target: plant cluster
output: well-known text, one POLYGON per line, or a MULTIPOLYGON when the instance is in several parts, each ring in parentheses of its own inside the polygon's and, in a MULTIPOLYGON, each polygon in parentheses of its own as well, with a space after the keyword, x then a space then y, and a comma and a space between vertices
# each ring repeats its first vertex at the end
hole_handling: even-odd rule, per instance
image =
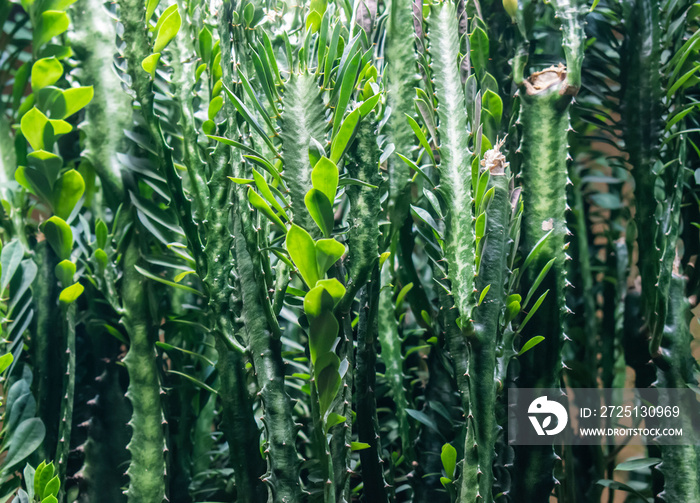
POLYGON ((700 197, 700 56, 700 5, 690 0, 356 0, 293 2, 286 0, 6 0, 0 5, 2 110, 0 117, 0 210, 3 409, 0 444, 0 502, 399 502, 522 503, 619 501, 700 502, 700 446, 648 446, 642 459, 619 464, 620 446, 509 446, 506 397, 509 388, 620 388, 634 386, 700 389, 690 323, 700 290, 700 197))

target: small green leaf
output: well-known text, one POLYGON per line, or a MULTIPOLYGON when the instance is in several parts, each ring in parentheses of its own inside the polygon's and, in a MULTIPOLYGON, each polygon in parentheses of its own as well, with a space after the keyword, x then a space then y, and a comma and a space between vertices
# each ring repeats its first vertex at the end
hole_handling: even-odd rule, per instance
POLYGON ((322 416, 328 410, 340 387, 341 383, 341 378, 338 370, 340 366, 340 361, 335 353, 329 352, 319 356, 314 367, 315 381, 317 387, 319 398, 319 402, 322 416))
POLYGON ((615 468, 616 471, 633 471, 645 469, 652 466, 659 464, 662 460, 659 458, 655 458, 643 458, 628 460, 617 465, 615 468))
POLYGON ((451 444, 447 443, 443 445, 441 453, 441 458, 442 464, 446 474, 450 479, 454 479, 456 466, 457 451, 451 444))
POLYGON ((329 237, 333 229, 334 223, 334 218, 333 209, 328 199, 324 193, 312 187, 307 193, 304 199, 305 205, 310 215, 322 232, 324 236, 329 237))
POLYGON ((316 255, 316 260, 318 268, 319 279, 323 277, 330 267, 342 257, 346 251, 344 245, 334 239, 320 239, 315 243, 316 255))
POLYGON ((526 308, 532 296, 540 285, 555 262, 556 258, 552 258, 543 268, 540 272, 530 288, 526 296, 525 302, 523 304, 523 308, 526 308))
MULTIPOLYGON (((177 7, 164 18, 158 30, 153 50, 154 53, 160 53, 178 33, 181 25, 181 17, 177 7)), ((165 12, 162 16, 166 16, 165 12)))
POLYGON ((75 302, 84 291, 84 287, 79 283, 76 283, 62 290, 59 295, 59 301, 63 304, 67 305, 75 302))
POLYGON ((502 100, 499 95, 495 93, 489 89, 487 89, 484 94, 482 98, 482 105, 494 118, 497 124, 500 124, 502 116, 503 110, 503 104, 502 100))
POLYGON ((36 150, 28 154, 27 155, 27 162, 28 166, 35 169, 43 175, 48 183, 49 187, 53 189, 55 183, 63 166, 63 159, 59 156, 43 150, 36 150))
POLYGON ((70 21, 66 13, 61 11, 47 10, 42 12, 40 20, 37 27, 34 32, 34 43, 35 47, 39 47, 50 41, 54 37, 64 33, 69 27, 70 21))
POLYGON ((46 430, 42 420, 38 418, 33 418, 23 421, 14 432, 9 443, 9 449, 3 463, 3 473, 10 473, 12 468, 25 459, 30 455, 40 446, 44 439, 46 430))
POLYGON ((453 483, 453 480, 449 478, 440 476, 440 480, 441 484, 446 488, 453 483))
MULTIPOLYGON (((57 474, 46 485, 43 492, 43 497, 46 498, 49 496, 55 496, 58 494, 60 487, 60 480, 57 474)), ((41 502, 46 501, 44 498, 41 502)))
POLYGON ((280 227, 283 230, 287 230, 283 222, 260 195, 251 188, 249 186, 247 194, 249 202, 258 210, 276 225, 280 227))
POLYGON ((142 268, 136 265, 133 267, 142 275, 154 281, 176 288, 195 294, 199 296, 204 296, 201 292, 193 288, 171 281, 165 279, 161 277, 157 276, 142 268))
POLYGON ((4 372, 12 363, 14 359, 12 353, 8 353, 0 357, 0 373, 4 372))
MULTIPOLYGON (((309 336, 309 350, 312 363, 315 365, 318 359, 330 351, 335 343, 339 328, 337 320, 330 309, 322 312, 320 316, 310 319, 309 336)), ((330 297, 327 291, 323 290, 322 295, 325 297, 330 297)), ((332 298, 330 301, 332 306, 332 298)))
POLYGON ((147 24, 148 24, 156 9, 160 2, 160 0, 147 0, 146 9, 146 17, 145 17, 147 24))
POLYGON ((143 59, 141 65, 144 71, 150 75, 152 79, 155 78, 155 74, 157 66, 161 56, 161 53, 158 52, 150 55, 143 59))
POLYGON ((73 278, 76 272, 76 264, 68 260, 64 260, 55 266, 55 274, 57 278, 61 283, 64 287, 73 284, 73 278))
POLYGON ((351 451, 354 451, 353 452, 362 450, 367 449, 371 447, 370 444, 362 442, 358 442, 352 441, 351 444, 351 451))
POLYGON ((346 289, 338 279, 334 278, 330 278, 328 279, 322 279, 317 282, 317 286, 321 286, 325 288, 330 294, 333 299, 334 303, 334 308, 346 293, 346 289))
POLYGON ((291 258, 303 279, 309 288, 313 288, 318 280, 320 279, 316 262, 316 252, 315 243, 307 231, 296 225, 292 225, 287 233, 285 246, 291 258))
POLYGON ((73 236, 71 228, 64 220, 57 216, 51 216, 43 225, 43 231, 50 245, 58 257, 62 260, 69 259, 73 245, 73 236))
POLYGON ((333 427, 346 421, 346 417, 335 413, 331 412, 326 420, 325 428, 326 434, 333 427))
POLYGON ((63 66, 60 61, 54 57, 37 60, 32 67, 31 74, 31 85, 32 89, 35 93, 46 86, 51 86, 59 80, 63 74, 63 66))
POLYGON ((432 149, 429 144, 425 135, 416 121, 409 115, 405 114, 406 117, 411 128, 419 141, 420 145, 424 148, 426 152, 429 156, 433 163, 435 163, 434 155, 432 149))
POLYGON ((50 137, 53 137, 53 130, 48 119, 41 111, 34 107, 25 114, 21 119, 20 126, 22 133, 34 150, 44 150, 47 131, 46 133, 47 126, 50 130, 50 137))
POLYGON ((512 321, 519 313, 521 309, 521 305, 519 301, 514 301, 507 303, 506 311, 505 320, 506 325, 512 321))
POLYGON ((218 96, 213 98, 209 104, 208 111, 208 119, 213 120, 221 109, 223 107, 224 101, 222 96, 218 96))
POLYGON ((334 299, 330 292, 322 285, 317 285, 308 292, 304 297, 303 305, 305 313, 309 319, 314 319, 322 316, 323 313, 332 311, 334 307, 334 299))
MULTIPOLYGON (((63 95, 66 104, 66 108, 62 119, 70 116, 76 113, 90 103, 94 95, 94 90, 92 86, 87 86, 85 87, 76 87, 63 91, 63 95)), ((57 131, 56 134, 60 134, 57 131)))
POLYGON ((411 281, 403 287, 398 294, 396 299, 395 308, 396 311, 399 311, 402 304, 406 295, 410 292, 414 285, 411 281))
POLYGON ((525 343, 521 349, 518 354, 518 356, 520 356, 540 343, 545 339, 543 336, 535 336, 530 339, 525 343))
POLYGON ((60 177, 54 187, 52 195, 52 204, 54 213, 62 219, 67 220, 71 215, 75 207, 85 192, 85 183, 82 177, 75 169, 66 172, 60 177))
POLYGON ((109 230, 107 226, 103 220, 98 219, 95 226, 96 243, 99 248, 104 249, 107 247, 109 230))
POLYGON ((356 109, 348 115, 348 116, 343 122, 333 140, 331 146, 331 156, 330 158, 333 163, 337 164, 351 144, 356 134, 361 116, 359 109, 356 109))
POLYGON ((486 70, 489 57, 489 40, 487 35, 482 28, 478 27, 469 35, 470 60, 475 69, 477 74, 482 75, 486 70))
POLYGON ((490 289, 491 285, 490 284, 486 286, 485 286, 481 293, 479 298, 478 305, 481 305, 488 292, 490 289))
POLYGON ((264 198, 289 222, 289 218, 286 212, 275 196, 273 194, 268 184, 263 175, 259 173, 253 168, 253 178, 256 186, 264 198))
POLYGON ((528 313, 526 317, 520 325, 517 331, 521 331, 523 328, 536 312, 548 294, 549 290, 547 290, 537 300, 532 308, 528 313))
POLYGON ((326 157, 321 157, 312 170, 311 177, 313 187, 325 194, 331 204, 332 205, 335 200, 339 177, 339 172, 335 163, 326 157))

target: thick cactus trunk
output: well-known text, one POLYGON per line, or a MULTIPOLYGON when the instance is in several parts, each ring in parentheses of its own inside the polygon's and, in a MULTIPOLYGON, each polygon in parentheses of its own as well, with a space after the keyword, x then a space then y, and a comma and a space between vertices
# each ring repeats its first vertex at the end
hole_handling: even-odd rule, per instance
POLYGON ((129 423, 132 429, 132 436, 128 448, 131 454, 131 460, 127 473, 130 479, 129 487, 126 492, 129 503, 141 503, 146 501, 160 503, 166 499, 165 484, 166 476, 164 422, 161 404, 161 390, 159 380, 153 328, 147 308, 145 286, 146 280, 135 268, 140 259, 140 254, 137 235, 133 235, 124 257, 124 274, 122 280, 122 294, 124 314, 121 320, 130 338, 129 350, 124 360, 129 376, 128 398, 132 404, 133 412, 129 423))
MULTIPOLYGON (((567 205, 566 201, 569 116, 568 112, 567 79, 566 69, 562 66, 550 68, 532 75, 521 89, 520 121, 522 128, 522 172, 523 192, 522 248, 524 257, 530 257, 531 261, 526 270, 522 271, 521 290, 525 295, 530 295, 532 303, 547 291, 547 297, 522 331, 522 340, 526 341, 535 336, 544 336, 543 342, 520 357, 521 368, 518 386, 525 388, 557 388, 561 385, 562 359, 566 309, 564 291, 566 284, 565 266, 567 241, 566 214, 567 205), (553 260, 551 268, 540 285, 530 293, 539 274, 553 260)), ((516 477, 514 495, 519 500, 536 503, 547 501, 556 481, 552 475, 556 457, 551 447, 527 446, 516 449, 515 468, 516 477)))
POLYGON ((489 187, 494 189, 493 197, 486 212, 485 244, 482 251, 476 288, 481 293, 488 287, 488 292, 475 310, 475 336, 472 340, 469 368, 470 379, 470 395, 472 400, 479 474, 478 496, 486 503, 493 502, 493 461, 495 456, 496 438, 499 428, 495 414, 498 383, 495 376, 501 316, 505 295, 505 283, 507 276, 507 257, 510 216, 512 212, 509 187, 510 177, 506 173, 507 164, 503 155, 497 150, 487 152, 483 163, 490 174, 489 187))
MULTIPOLYGON (((691 352, 692 335, 689 328, 689 324, 692 317, 685 294, 686 279, 676 272, 672 275, 669 291, 667 318, 664 324, 661 346, 664 361, 657 375, 656 387, 663 388, 678 388, 685 389, 688 385, 697 383, 698 365, 691 352)), ((662 463, 657 467, 664 477, 664 490, 659 496, 664 502, 700 501, 700 445, 665 445, 660 447, 662 463)), ((687 410, 698 405, 693 399, 689 403, 681 404, 681 410, 687 410)), ((683 425, 684 430, 692 430, 694 426, 687 421, 683 425)), ((674 403, 660 403, 660 405, 676 406, 680 404, 674 403)))

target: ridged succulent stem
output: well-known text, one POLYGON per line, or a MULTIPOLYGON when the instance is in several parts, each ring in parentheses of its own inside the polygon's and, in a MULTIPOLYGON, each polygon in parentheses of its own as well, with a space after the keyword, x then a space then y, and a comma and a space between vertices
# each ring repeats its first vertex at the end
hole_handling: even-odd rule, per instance
MULTIPOLYGON (((198 134, 194 115, 193 102, 195 83, 195 70, 199 62, 193 46, 197 39, 188 16, 184 18, 182 27, 174 41, 173 59, 170 64, 173 69, 172 86, 172 91, 180 106, 180 123, 183 145, 182 160, 187 169, 189 181, 188 189, 196 212, 197 219, 201 221, 207 213, 210 207, 209 200, 209 193, 204 175, 204 164, 201 158, 198 143, 198 134)), ((185 3, 181 0, 177 2, 181 13, 188 12, 185 3)))
POLYGON ((89 160, 99 177, 104 188, 103 193, 112 207, 116 207, 123 199, 124 189, 117 153, 123 152, 124 138, 122 131, 132 125, 132 114, 131 101, 122 88, 122 84, 113 67, 113 61, 115 53, 116 29, 115 23, 102 0, 80 0, 72 11, 74 31, 73 47, 82 64, 80 79, 86 85, 93 85, 94 95, 86 110, 86 123, 81 126, 81 130, 86 131, 85 148, 82 155, 89 160))
POLYGON ((133 412, 129 424, 132 429, 132 437, 127 447, 132 456, 127 472, 130 480, 126 493, 129 503, 140 503, 145 502, 160 503, 166 499, 166 484, 165 441, 161 400, 161 393, 152 326, 147 308, 145 284, 146 280, 135 268, 140 259, 140 253, 137 235, 133 235, 124 256, 124 271, 122 281, 122 295, 124 312, 122 320, 130 339, 130 346, 124 361, 129 377, 127 396, 132 405, 133 412))
POLYGON ((661 252, 658 245, 659 223, 655 215, 659 202, 654 194, 657 177, 654 166, 658 158, 658 148, 661 131, 661 97, 662 89, 660 76, 661 38, 658 0, 635 0, 629 4, 631 8, 626 21, 626 37, 623 46, 621 77, 623 92, 621 102, 624 120, 623 135, 635 184, 635 198, 637 202, 635 216, 639 258, 638 262, 642 288, 643 314, 651 332, 650 351, 653 357, 659 347, 664 322, 667 296, 661 290, 664 285, 656 285, 659 281, 661 252))
MULTIPOLYGON (((691 351, 692 336, 689 327, 692 316, 685 293, 686 279, 675 270, 670 281, 667 317, 664 326, 661 346, 664 362, 663 368, 657 374, 656 388, 675 388, 686 389, 688 385, 697 385, 698 365, 691 351)), ((661 500, 669 503, 684 501, 700 501, 700 445, 664 445, 660 447, 662 462, 657 468, 664 476, 664 490, 659 496, 661 500)), ((686 404, 681 404, 681 410, 698 406, 693 399, 686 404)), ((684 429, 692 430, 693 427, 687 419, 683 425, 684 429)), ((671 406, 680 404, 669 402, 659 404, 671 406)))
POLYGON ((148 37, 145 4, 138 0, 119 0, 120 11, 120 20, 123 26, 123 35, 124 47, 122 53, 127 62, 127 70, 131 80, 131 88, 140 107, 144 119, 158 158, 160 171, 166 179, 179 222, 183 229, 197 266, 198 273, 202 278, 207 270, 198 228, 195 222, 191 202, 185 192, 182 181, 173 160, 172 150, 166 141, 162 130, 159 117, 154 106, 153 84, 149 74, 145 72, 140 63, 151 54, 151 45, 148 37))
POLYGON ((62 330, 56 333, 56 320, 61 319, 57 300, 59 293, 55 278, 54 269, 58 259, 46 240, 37 244, 35 261, 39 269, 32 287, 33 300, 36 307, 36 324, 32 339, 32 352, 34 376, 33 384, 35 388, 37 403, 37 416, 41 418, 46 427, 46 435, 40 455, 45 459, 52 458, 58 443, 61 401, 63 394, 62 386, 63 381, 59 376, 64 375, 65 371, 60 358, 56 358, 56 354, 61 354, 66 350, 62 330))
POLYGON ((489 290, 479 306, 475 310, 475 337, 471 340, 470 381, 470 395, 472 400, 479 469, 479 497, 486 503, 492 503, 493 471, 492 467, 495 454, 495 442, 499 427, 495 416, 497 385, 495 378, 497 344, 499 339, 501 313, 505 299, 504 284, 506 278, 510 215, 512 211, 510 203, 509 178, 505 171, 505 160, 502 156, 492 160, 487 152, 486 169, 490 170, 489 189, 493 187, 494 193, 486 214, 485 244, 482 250, 476 289, 481 292, 488 286, 489 290))
MULTIPOLYGON (((407 156, 414 144, 415 137, 404 115, 414 116, 414 95, 413 88, 417 85, 415 56, 412 43, 407 42, 413 39, 413 21, 412 4, 410 0, 392 0, 388 22, 385 53, 386 57, 386 82, 387 100, 392 112, 388 125, 387 134, 390 142, 394 144, 395 151, 407 156)), ((388 208, 390 219, 395 226, 400 226, 407 216, 410 202, 407 191, 410 174, 408 166, 397 155, 391 155, 387 161, 389 185, 389 195, 388 208)))
POLYGON ((453 303, 441 298, 441 309, 445 310, 446 330, 445 338, 455 366, 456 379, 466 421, 465 447, 460 486, 460 500, 465 501, 475 501, 478 494, 478 476, 479 472, 472 399, 469 389, 469 368, 470 358, 468 341, 474 337, 473 310, 475 306, 476 245, 475 240, 471 164, 471 157, 468 145, 467 110, 460 72, 460 43, 459 22, 456 4, 451 1, 444 1, 432 5, 427 22, 431 68, 437 106, 439 149, 439 160, 438 169, 440 180, 438 188, 447 208, 459 210, 448 212, 445 221, 445 242, 443 248, 453 303))
MULTIPOLYGON (((567 240, 566 215, 567 206, 566 201, 569 118, 566 69, 560 65, 533 74, 521 88, 521 107, 519 120, 522 126, 522 138, 520 149, 522 156, 522 193, 524 209, 522 224, 522 248, 524 256, 534 253, 532 261, 526 270, 522 271, 521 290, 525 296, 531 289, 540 273, 550 261, 554 260, 550 270, 532 296, 527 309, 548 290, 547 296, 521 333, 523 343, 534 336, 544 336, 544 341, 520 357, 521 370, 517 386, 527 388, 557 388, 561 386, 562 348, 566 337, 564 332, 566 308, 564 291, 567 281, 565 268, 567 240), (544 242, 535 247, 544 238, 544 242)), ((537 503, 547 502, 555 482, 552 472, 557 458, 550 446, 522 446, 516 449, 514 497, 519 500, 537 503)))
POLYGON ((284 164, 284 171, 283 175, 289 190, 292 219, 296 224, 305 229, 313 236, 319 231, 305 207, 304 199, 308 191, 312 188, 311 177, 312 166, 309 157, 309 148, 312 138, 325 147, 325 129, 324 108, 316 78, 313 74, 301 73, 292 75, 285 85, 285 92, 282 99, 283 112, 280 123, 281 154, 284 164))
MULTIPOLYGON (((246 208, 248 201, 244 199, 244 206, 240 206, 234 217, 234 245, 236 269, 240 284, 243 309, 242 316, 247 336, 246 340, 252 361, 260 398, 262 402, 267 443, 268 470, 263 478, 274 502, 288 502, 301 500, 301 488, 299 475, 300 463, 296 448, 296 426, 293 418, 291 401, 285 389, 285 375, 282 357, 281 332, 272 311, 272 306, 264 281, 260 276, 261 269, 259 262, 262 258, 256 244, 250 210, 246 208)), ((239 202, 242 195, 239 191, 239 202)))
POLYGON ((392 299, 392 290, 390 282, 392 275, 387 262, 382 269, 380 278, 381 288, 379 295, 378 336, 381 348, 381 359, 385 366, 385 376, 388 382, 395 407, 395 413, 398 423, 398 428, 401 441, 401 452, 410 467, 415 458, 415 451, 413 443, 413 436, 407 412, 408 401, 404 384, 402 341, 399 334, 399 325, 395 315, 394 306, 392 299))
MULTIPOLYGON (((64 392, 61 404, 61 419, 58 442, 55 457, 57 469, 57 474, 62 481, 66 480, 68 457, 70 449, 71 434, 72 430, 76 375, 76 332, 75 327, 76 305, 73 303, 67 306, 62 306, 61 312, 66 340, 65 356, 66 360, 66 368, 63 380, 63 386, 64 392)), ((65 499, 65 484, 62 484, 57 497, 59 503, 63 503, 65 499)))
POLYGON ((376 387, 376 348, 378 329, 379 286, 379 269, 375 265, 371 280, 366 286, 361 296, 357 339, 358 343, 356 362, 356 405, 358 441, 369 444, 369 447, 360 451, 360 461, 362 465, 363 494, 374 502, 388 502, 386 490, 386 483, 384 478, 381 442, 377 415, 375 391, 376 387))

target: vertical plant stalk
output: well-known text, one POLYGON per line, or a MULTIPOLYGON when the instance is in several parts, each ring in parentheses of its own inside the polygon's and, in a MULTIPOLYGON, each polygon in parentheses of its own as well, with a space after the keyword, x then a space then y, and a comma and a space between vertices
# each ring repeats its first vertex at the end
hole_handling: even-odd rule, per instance
POLYGON ((121 470, 114 468, 128 464, 129 454, 125 447, 130 439, 127 424, 130 418, 129 406, 119 382, 119 373, 123 370, 112 361, 107 366, 97 382, 98 393, 93 406, 95 410, 90 420, 89 438, 85 445, 85 459, 82 472, 87 483, 86 501, 100 501, 106 503, 123 503, 126 499, 122 489, 128 482, 121 470))
POLYGON ((293 73, 285 85, 285 90, 282 100, 283 113, 280 122, 281 155, 284 165, 283 176, 288 186, 292 219, 296 224, 305 229, 313 236, 317 233, 317 227, 305 207, 304 199, 307 193, 312 187, 311 177, 312 165, 308 155, 312 138, 325 147, 326 127, 323 104, 320 97, 321 91, 318 86, 316 76, 308 73, 293 73))
POLYGON ((479 491, 476 499, 489 503, 493 502, 493 461, 496 453, 495 448, 499 425, 495 416, 496 404, 497 382, 495 376, 502 307, 504 303, 510 216, 512 212, 509 187, 510 177, 506 174, 507 162, 497 147, 487 152, 482 163, 490 173, 489 188, 494 190, 493 196, 486 212, 486 228, 483 238, 485 243, 482 249, 476 286, 478 291, 482 292, 488 287, 487 293, 475 311, 475 337, 471 340, 470 377, 470 395, 472 401, 479 470, 479 491))
POLYGON ((124 256, 124 271, 122 279, 122 295, 123 309, 122 322, 130 338, 130 346, 124 361, 129 377, 127 396, 132 405, 133 411, 129 424, 132 428, 132 437, 127 447, 131 454, 131 460, 127 473, 130 479, 129 486, 126 492, 129 503, 151 502, 160 503, 166 499, 165 488, 166 467, 165 460, 165 440, 156 354, 152 337, 152 325, 149 314, 145 286, 145 279, 135 268, 140 258, 137 230, 134 230, 124 256))
MULTIPOLYGON (((566 311, 564 289, 567 284, 565 267, 567 242, 566 213, 566 189, 568 177, 567 163, 568 151, 567 133, 569 126, 568 104, 572 100, 567 94, 567 71, 561 64, 533 74, 521 88, 520 122, 522 126, 522 140, 520 148, 522 155, 523 216, 522 227, 522 249, 531 262, 522 272, 521 291, 531 297, 533 303, 547 291, 547 297, 521 332, 524 342, 535 336, 544 336, 543 342, 520 357, 521 369, 518 386, 528 388, 557 388, 561 385, 562 357, 566 311), (551 268, 537 288, 531 292, 540 273, 554 259, 551 268)), ((552 474, 556 458, 551 446, 527 446, 516 449, 515 468, 516 477, 514 495, 519 500, 539 503, 548 501, 555 481, 552 474)))
MULTIPOLYGON (((414 116, 414 94, 413 89, 417 84, 415 58, 413 44, 407 42, 414 39, 412 6, 410 0, 392 0, 390 7, 385 46, 386 65, 385 70, 387 101, 392 113, 388 125, 387 135, 390 142, 394 144, 395 151, 406 155, 413 148, 415 136, 404 115, 414 116)), ((389 187, 388 214, 393 225, 400 227, 408 215, 410 196, 407 192, 410 178, 409 168, 398 156, 392 155, 387 160, 389 187)))
POLYGON ((668 285, 659 281, 661 254, 659 243, 660 225, 655 215, 659 204, 654 191, 657 178, 654 165, 658 159, 658 148, 661 131, 661 97, 662 93, 660 65, 661 45, 660 38, 659 5, 658 0, 636 0, 630 3, 631 9, 626 21, 626 37, 622 52, 621 87, 624 91, 621 100, 624 121, 623 134, 633 177, 635 181, 636 222, 639 259, 638 264, 640 272, 642 288, 643 314, 651 333, 650 351, 653 357, 659 348, 668 294, 668 285))
POLYGON ((148 37, 145 4, 138 0, 119 0, 119 8, 120 20, 123 26, 123 47, 122 55, 126 60, 128 73, 131 78, 131 89, 136 100, 140 105, 140 111, 152 140, 159 163, 159 169, 166 180, 179 222, 184 232, 196 263, 198 273, 202 278, 206 269, 199 231, 195 221, 191 202, 185 192, 183 185, 172 158, 172 150, 165 140, 158 115, 154 106, 155 100, 152 81, 149 74, 145 72, 141 66, 142 61, 151 54, 151 45, 148 37))
MULTIPOLYGON (((66 338, 66 347, 65 351, 66 367, 63 382, 64 395, 61 404, 61 419, 58 442, 55 455, 57 470, 57 474, 62 481, 66 480, 68 457, 70 450, 71 433, 73 426, 73 414, 76 374, 76 339, 75 324, 76 306, 74 302, 67 306, 61 305, 61 313, 63 321, 63 328, 66 338)), ((61 484, 57 498, 59 503, 65 501, 65 484, 61 484)))
POLYGON ((449 211, 445 220, 445 242, 443 247, 451 293, 449 301, 441 292, 441 306, 446 322, 446 341, 455 365, 456 379, 466 421, 464 460, 462 467, 460 498, 464 501, 475 501, 478 493, 478 463, 474 430, 473 406, 469 390, 469 353, 468 340, 474 336, 472 313, 475 303, 474 293, 476 268, 475 261, 476 249, 474 227, 471 162, 471 154, 468 147, 467 108, 461 79, 459 59, 460 47, 459 22, 455 3, 448 0, 433 4, 427 22, 432 75, 437 103, 439 150, 439 167, 440 183, 438 188, 449 211))
POLYGON ((231 154, 225 146, 219 146, 214 154, 214 169, 209 184, 211 207, 207 216, 208 226, 204 251, 209 270, 203 280, 208 296, 208 305, 211 310, 216 348, 218 354, 217 365, 223 420, 221 426, 229 445, 238 497, 243 502, 254 502, 264 498, 265 489, 260 479, 265 471, 265 461, 257 453, 251 456, 250 447, 259 445, 260 433, 253 414, 253 402, 248 392, 245 366, 246 358, 238 343, 238 339, 245 340, 243 325, 235 322, 232 312, 237 312, 239 306, 231 306, 231 299, 240 300, 240 292, 235 290, 229 279, 234 263, 231 253, 233 242, 229 225, 231 212, 219 210, 229 206, 233 195, 227 176, 231 154))
MULTIPOLYGON (((300 460, 296 448, 296 427, 292 412, 292 403, 285 389, 285 373, 282 355, 281 331, 275 316, 264 273, 269 265, 263 262, 268 259, 259 250, 257 226, 243 187, 238 185, 233 191, 234 196, 232 224, 234 263, 242 309, 241 316, 245 333, 245 341, 250 355, 262 405, 267 445, 265 451, 267 462, 267 470, 262 479, 267 486, 271 501, 280 502, 300 501, 301 497, 300 471, 300 460)), ((231 24, 233 3, 226 2, 219 26, 222 43, 222 59, 223 79, 232 82, 231 44, 243 44, 231 24)), ((246 176, 244 163, 239 151, 230 150, 234 165, 233 177, 246 176)), ((237 137, 236 114, 231 103, 227 103, 229 134, 237 137)))
POLYGON ((262 420, 266 429, 268 470, 263 478, 275 502, 299 501, 301 497, 301 488, 299 474, 300 462, 296 448, 296 427, 293 418, 291 401, 285 389, 285 376, 282 358, 281 332, 274 316, 264 281, 261 277, 260 254, 255 243, 255 232, 250 221, 251 213, 246 207, 247 201, 240 190, 238 197, 242 203, 234 217, 234 245, 236 269, 240 284, 243 307, 242 316, 247 336, 246 340, 251 357, 264 413, 262 420))
POLYGON ((35 263, 40 267, 32 286, 32 292, 36 313, 36 323, 32 339, 32 354, 34 373, 34 383, 37 402, 37 416, 41 418, 46 428, 46 436, 39 453, 45 460, 54 456, 58 444, 63 380, 58 376, 63 376, 65 372, 61 359, 55 356, 65 353, 65 347, 63 330, 55 331, 56 321, 61 318, 57 300, 59 294, 54 269, 58 261, 56 256, 46 240, 37 244, 35 263))
POLYGON ((476 253, 473 217, 473 205, 470 155, 468 144, 467 113, 458 60, 460 44, 456 6, 448 0, 432 5, 428 23, 428 36, 435 93, 438 103, 437 111, 440 161, 438 167, 440 178, 439 189, 448 208, 458 210, 448 212, 446 219, 445 257, 448 265, 448 275, 452 295, 459 314, 458 324, 467 337, 473 332, 471 317, 474 305, 475 267, 474 257, 476 253))
MULTIPOLYGON (((187 169, 189 183, 188 187, 193 204, 197 220, 202 221, 211 207, 209 203, 209 192, 204 174, 204 164, 201 158, 198 143, 198 135, 194 116, 193 101, 195 94, 195 73, 199 60, 196 55, 193 45, 198 40, 188 15, 183 20, 183 25, 174 40, 173 57, 170 65, 173 69, 172 90, 180 107, 180 124, 183 144, 182 155, 182 160, 187 169)), ((181 0, 178 3, 180 12, 187 12, 187 5, 181 0)))
MULTIPOLYGON (((698 365, 691 351, 692 336, 689 326, 692 315, 685 293, 686 279, 678 273, 676 262, 670 284, 667 315, 663 330, 661 347, 665 364, 657 373, 656 387, 685 389, 690 384, 697 385, 698 365)), ((658 497, 665 502, 700 501, 700 445, 665 445, 660 447, 662 462, 657 468, 664 476, 664 489, 658 497)), ((697 407, 696 403, 681 404, 682 409, 689 407, 697 407)), ((683 428, 692 429, 692 425, 686 420, 683 428)), ((660 405, 680 405, 676 403, 661 403, 660 405)))
POLYGON ((410 466, 415 459, 414 438, 406 409, 409 402, 404 385, 402 342, 399 333, 399 325, 395 315, 394 304, 392 300, 393 291, 390 283, 391 275, 390 263, 386 263, 382 269, 380 276, 381 288, 379 294, 378 325, 378 337, 381 348, 381 359, 385 365, 385 375, 393 398, 401 443, 402 454, 410 466))
POLYGON ((116 29, 114 20, 107 11, 105 4, 102 0, 80 0, 72 12, 74 19, 73 47, 82 63, 79 73, 80 80, 93 85, 94 97, 86 108, 86 120, 80 127, 86 134, 82 156, 89 160, 101 180, 104 194, 111 207, 115 208, 123 200, 124 190, 117 154, 124 151, 124 138, 123 131, 132 125, 132 112, 131 101, 122 88, 122 84, 113 67, 113 61, 115 53, 116 29))
POLYGON ((374 393, 376 386, 376 346, 378 330, 379 285, 379 269, 375 266, 371 280, 366 286, 361 297, 360 317, 358 325, 358 344, 356 362, 356 407, 357 419, 358 441, 369 444, 369 447, 360 451, 360 461, 362 465, 363 495, 374 502, 388 502, 383 470, 383 463, 381 455, 381 442, 376 407, 376 399, 374 393))

